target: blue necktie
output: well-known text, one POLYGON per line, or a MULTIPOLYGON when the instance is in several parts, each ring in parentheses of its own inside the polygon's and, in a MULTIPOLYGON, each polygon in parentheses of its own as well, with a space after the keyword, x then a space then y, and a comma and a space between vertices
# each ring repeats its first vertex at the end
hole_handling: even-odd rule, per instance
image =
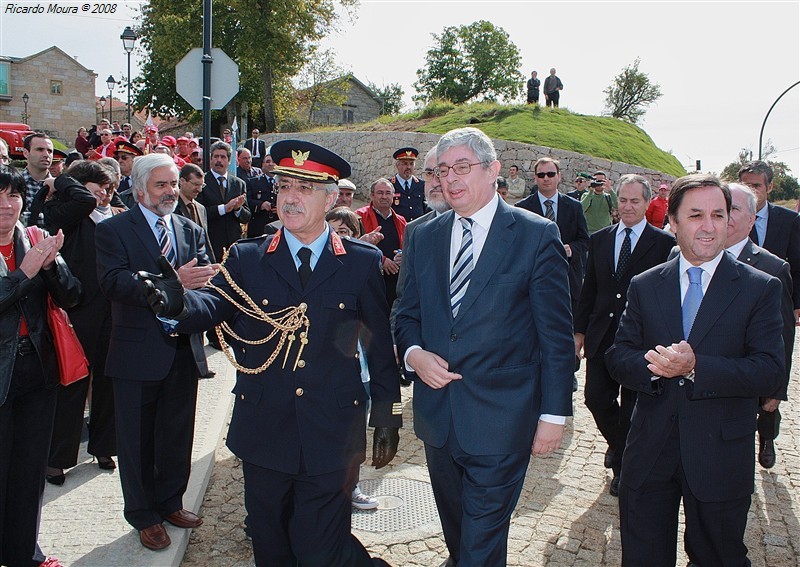
POLYGON ((171 241, 170 235, 167 229, 165 220, 163 218, 159 218, 156 222, 159 234, 159 245, 161 249, 162 255, 164 255, 173 267, 175 267, 177 259, 175 249, 171 241))
POLYGON ((689 284, 682 306, 682 315, 684 338, 688 339, 692 327, 703 298, 702 281, 702 268, 698 267, 688 268, 689 284))
POLYGON ((453 317, 457 316, 461 302, 467 290, 473 268, 473 241, 471 229, 473 221, 469 218, 462 217, 458 219, 461 223, 463 228, 462 235, 462 243, 457 255, 453 266, 450 287, 451 305, 453 317))

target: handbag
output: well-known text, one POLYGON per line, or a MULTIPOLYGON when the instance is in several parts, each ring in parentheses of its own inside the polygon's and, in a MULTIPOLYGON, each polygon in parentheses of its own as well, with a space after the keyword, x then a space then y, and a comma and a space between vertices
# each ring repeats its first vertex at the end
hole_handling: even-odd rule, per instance
MULTIPOLYGON (((54 345, 59 367, 61 385, 66 386, 87 377, 89 373, 89 367, 84 350, 70 321, 68 314, 53 301, 52 297, 48 293, 47 304, 47 319, 54 341, 54 345)), ((42 240, 42 231, 37 227, 27 227, 26 230, 32 246, 34 246, 42 240)))

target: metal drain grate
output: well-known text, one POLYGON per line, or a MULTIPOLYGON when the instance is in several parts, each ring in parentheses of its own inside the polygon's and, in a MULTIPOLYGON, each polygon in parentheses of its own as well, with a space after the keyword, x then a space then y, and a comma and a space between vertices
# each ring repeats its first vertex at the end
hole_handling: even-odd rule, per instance
POLYGON ((353 529, 374 532, 385 532, 421 528, 426 524, 438 521, 438 515, 431 486, 428 482, 399 478, 387 478, 383 479, 361 479, 360 485, 363 492, 378 499, 379 505, 377 510, 364 511, 353 509, 351 517, 353 529))

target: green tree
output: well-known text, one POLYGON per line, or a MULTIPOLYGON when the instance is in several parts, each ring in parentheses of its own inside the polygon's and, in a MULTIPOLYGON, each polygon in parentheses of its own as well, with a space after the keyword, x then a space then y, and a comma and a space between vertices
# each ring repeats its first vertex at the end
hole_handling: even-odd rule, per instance
MULTIPOLYGON (((790 168, 783 162, 771 160, 768 158, 778 152, 768 139, 762 151, 762 159, 768 163, 773 171, 773 189, 769 196, 769 201, 796 200, 800 194, 800 186, 796 177, 792 176, 790 168)), ((738 182, 738 173, 741 167, 753 159, 753 152, 747 148, 742 148, 739 152, 737 160, 725 166, 719 176, 724 180, 730 182, 738 182)))
POLYGON ((307 122, 312 122, 314 111, 325 105, 337 106, 343 104, 347 99, 347 93, 349 89, 348 72, 337 63, 337 57, 332 50, 328 49, 312 55, 297 78, 298 88, 295 95, 298 105, 308 112, 307 122))
POLYGON ((392 83, 379 87, 375 84, 369 81, 368 86, 376 95, 382 99, 383 103, 381 111, 381 115, 397 115, 402 111, 403 105, 402 97, 405 95, 404 91, 399 83, 392 83))
MULTIPOLYGON (((214 3, 212 21, 213 46, 221 48, 238 63, 240 72, 240 89, 236 102, 262 109, 266 131, 275 131, 279 115, 290 107, 293 93, 290 78, 298 73, 314 50, 316 42, 335 28, 341 8, 348 12, 357 5, 358 0, 313 0, 302 2, 291 0, 230 0, 214 3)), ((140 109, 149 108, 159 113, 187 117, 193 111, 175 91, 174 67, 190 48, 202 46, 202 3, 191 0, 151 0, 143 5, 139 33, 144 64, 136 86, 135 106, 140 109)))
POLYGON ((433 34, 435 45, 427 51, 425 67, 417 71, 418 79, 414 86, 418 94, 412 98, 417 102, 424 103, 434 99, 446 100, 457 104, 479 99, 495 101, 498 97, 507 101, 519 97, 524 79, 519 71, 521 60, 519 50, 502 28, 496 27, 490 22, 481 20, 468 25, 445 27, 441 35, 433 34))
POLYGON ((651 82, 648 75, 639 70, 640 59, 636 58, 633 64, 625 67, 621 73, 615 77, 610 86, 603 91, 606 95, 606 107, 605 114, 635 125, 645 113, 647 107, 659 99, 662 95, 659 85, 651 82))

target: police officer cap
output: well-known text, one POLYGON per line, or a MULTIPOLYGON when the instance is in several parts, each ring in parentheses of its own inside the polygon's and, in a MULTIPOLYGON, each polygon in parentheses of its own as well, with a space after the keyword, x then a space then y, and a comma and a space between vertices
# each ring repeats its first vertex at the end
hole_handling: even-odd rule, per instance
POLYGON ((142 150, 135 145, 130 142, 126 140, 117 140, 115 146, 115 153, 128 153, 133 155, 134 157, 143 155, 142 150))
POLYGON ((351 173, 351 167, 349 163, 337 154, 321 146, 310 142, 297 140, 282 140, 273 144, 270 149, 270 154, 275 165, 274 174, 321 183, 337 183, 339 179, 349 177, 351 173))
POLYGON ((68 156, 68 154, 60 149, 54 148, 53 151, 53 155, 52 162, 57 163, 57 162, 65 160, 68 156))
POLYGON ((407 147, 396 150, 393 155, 394 160, 415 160, 419 154, 418 150, 412 147, 407 147))

